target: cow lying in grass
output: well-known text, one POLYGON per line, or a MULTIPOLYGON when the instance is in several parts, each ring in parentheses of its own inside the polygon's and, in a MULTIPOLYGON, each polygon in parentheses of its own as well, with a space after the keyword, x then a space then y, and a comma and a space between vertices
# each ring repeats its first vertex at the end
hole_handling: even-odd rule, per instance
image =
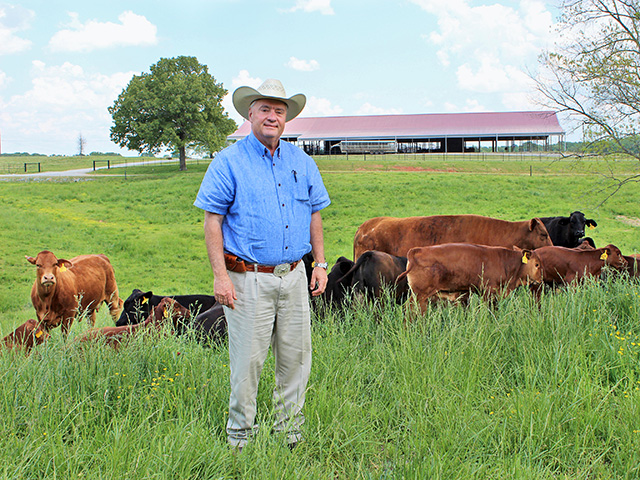
POLYGON ((161 301, 153 310, 145 321, 137 324, 112 327, 106 327, 90 330, 77 339, 79 342, 102 341, 107 345, 117 348, 121 343, 129 338, 137 332, 144 331, 159 331, 163 329, 166 322, 171 321, 172 323, 171 328, 173 329, 191 315, 190 311, 171 298, 165 297, 161 301))
POLYGON ((15 331, 5 336, 2 341, 2 344, 8 349, 24 348, 27 353, 35 346, 43 343, 50 338, 50 334, 42 328, 42 327, 35 319, 31 319, 26 322, 18 327, 17 327, 15 331))
POLYGON ((194 316, 209 309, 214 306, 216 302, 214 296, 198 294, 182 295, 154 295, 152 291, 143 292, 141 289, 134 289, 131 294, 124 302, 122 312, 116 323, 116 327, 140 323, 146 319, 154 308, 166 297, 172 298, 181 305, 190 310, 194 316))

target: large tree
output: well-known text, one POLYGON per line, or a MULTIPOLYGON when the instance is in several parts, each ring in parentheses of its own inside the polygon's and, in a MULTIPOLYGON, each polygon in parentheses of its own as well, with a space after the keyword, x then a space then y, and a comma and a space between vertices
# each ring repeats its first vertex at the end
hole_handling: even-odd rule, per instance
MULTIPOLYGON (((559 24, 559 39, 553 51, 545 52, 541 57, 542 70, 536 80, 538 89, 546 99, 546 105, 567 113, 578 121, 588 146, 592 147, 603 148, 607 152, 627 153, 640 160, 639 140, 640 136, 640 3, 636 0, 619 1, 609 0, 567 0, 562 3, 562 14, 559 24)), ((639 180, 640 176, 634 175, 613 181, 616 191, 626 183, 639 180)))
POLYGON ((186 170, 186 149, 200 147, 211 153, 223 146, 227 136, 235 130, 236 124, 223 109, 221 102, 228 91, 209 74, 207 66, 200 64, 195 57, 181 56, 174 58, 163 58, 150 67, 150 72, 133 77, 127 86, 108 110, 112 116, 114 124, 111 128, 111 139, 120 146, 141 152, 158 153, 162 147, 179 151, 180 161, 180 170, 186 170))

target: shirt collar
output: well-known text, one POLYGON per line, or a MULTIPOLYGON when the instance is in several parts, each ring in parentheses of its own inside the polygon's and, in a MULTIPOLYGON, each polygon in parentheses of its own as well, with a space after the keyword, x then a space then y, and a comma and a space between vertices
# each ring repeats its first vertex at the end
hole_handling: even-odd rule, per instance
MULTIPOLYGON (((251 131, 247 138, 248 143, 255 152, 260 155, 266 155, 271 157, 269 149, 262 144, 255 136, 251 131)), ((279 139, 278 146, 275 152, 275 157, 280 157, 281 139, 279 139)))

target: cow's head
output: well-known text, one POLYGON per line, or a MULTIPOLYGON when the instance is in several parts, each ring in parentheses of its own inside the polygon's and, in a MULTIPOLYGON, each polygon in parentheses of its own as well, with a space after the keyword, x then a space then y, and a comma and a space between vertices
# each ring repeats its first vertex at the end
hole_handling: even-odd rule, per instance
POLYGON ((163 297, 159 304, 155 307, 150 315, 152 323, 159 327, 167 321, 172 322, 172 327, 175 329, 179 327, 183 327, 187 320, 190 318, 191 314, 189 310, 173 299, 168 297, 163 297))
POLYGON ((540 284, 543 279, 543 267, 541 259, 535 251, 525 249, 521 249, 514 245, 513 250, 517 252, 521 262, 520 275, 521 281, 524 283, 540 284))
POLYGON ((531 233, 530 244, 521 246, 532 249, 539 248, 545 246, 552 246, 553 244, 551 240, 548 232, 544 224, 540 218, 532 218, 529 222, 529 230, 531 233))
POLYGON ((623 269, 627 267, 627 262, 620 250, 617 246, 610 244, 600 250, 604 250, 600 257, 606 264, 616 269, 623 269))
POLYGON ((571 213, 570 217, 563 217, 560 221, 560 225, 568 226, 569 230, 569 237, 572 239, 577 240, 585 236, 585 230, 586 226, 593 228, 597 227, 597 223, 592 219, 586 219, 584 214, 580 211, 576 211, 571 213))
POLYGON ((132 294, 123 302, 123 309, 120 318, 116 324, 119 326, 138 323, 145 320, 151 312, 150 301, 153 295, 152 291, 143 292, 139 289, 133 289, 132 294))
POLYGON ((37 267, 37 282, 43 287, 48 290, 55 286, 59 273, 67 270, 73 267, 73 265, 70 261, 63 259, 59 259, 51 252, 46 250, 39 253, 35 258, 28 256, 24 256, 29 262, 37 267))

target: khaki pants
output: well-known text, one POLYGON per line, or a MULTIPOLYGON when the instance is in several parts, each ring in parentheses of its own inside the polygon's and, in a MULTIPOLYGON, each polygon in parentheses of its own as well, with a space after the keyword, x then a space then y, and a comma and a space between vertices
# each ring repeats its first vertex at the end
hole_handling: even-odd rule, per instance
POLYGON ((227 425, 228 442, 234 446, 244 446, 257 428, 255 424, 257 391, 260 376, 270 345, 275 358, 275 388, 273 394, 275 409, 274 432, 286 432, 288 444, 296 442, 301 439, 300 428, 304 421, 302 412, 311 364, 310 311, 307 280, 304 265, 301 261, 293 271, 282 277, 267 273, 246 272, 242 273, 228 272, 236 290, 235 310, 224 307, 228 325, 229 341, 231 391, 229 405, 229 417, 227 425))

